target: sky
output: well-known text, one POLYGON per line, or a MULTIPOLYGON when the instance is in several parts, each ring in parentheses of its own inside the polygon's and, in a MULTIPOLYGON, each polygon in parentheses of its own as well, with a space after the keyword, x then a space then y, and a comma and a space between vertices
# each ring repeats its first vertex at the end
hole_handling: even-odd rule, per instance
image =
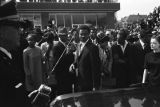
POLYGON ((154 8, 160 6, 160 0, 118 0, 118 1, 120 4, 120 10, 116 12, 117 19, 119 20, 124 17, 127 16, 135 14, 136 16, 139 12, 140 15, 147 15, 151 12, 153 12, 154 8))

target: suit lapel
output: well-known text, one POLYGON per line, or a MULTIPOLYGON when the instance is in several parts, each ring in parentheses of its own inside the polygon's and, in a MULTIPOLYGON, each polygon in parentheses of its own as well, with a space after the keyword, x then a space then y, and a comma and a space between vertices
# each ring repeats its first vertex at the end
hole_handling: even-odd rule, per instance
POLYGON ((86 47, 86 44, 81 51, 79 55, 79 60, 82 55, 86 47))
POLYGON ((0 59, 4 61, 5 62, 9 64, 7 65, 11 65, 12 61, 8 56, 1 51, 0 50, 0 55, 2 59, 0 59))
POLYGON ((90 38, 87 43, 85 45, 81 51, 79 56, 78 59, 80 59, 85 51, 86 51, 87 46, 88 46, 91 42, 90 38))
POLYGON ((137 43, 137 47, 141 50, 143 50, 143 48, 139 40, 137 43))
POLYGON ((126 47, 123 54, 126 54, 128 51, 130 47, 130 46, 129 42, 126 46, 126 47))
POLYGON ((117 48, 119 49, 116 50, 120 50, 119 51, 123 56, 123 52, 121 46, 117 44, 117 48))
POLYGON ((59 42, 60 46, 60 47, 64 47, 65 49, 65 45, 61 42, 59 42))

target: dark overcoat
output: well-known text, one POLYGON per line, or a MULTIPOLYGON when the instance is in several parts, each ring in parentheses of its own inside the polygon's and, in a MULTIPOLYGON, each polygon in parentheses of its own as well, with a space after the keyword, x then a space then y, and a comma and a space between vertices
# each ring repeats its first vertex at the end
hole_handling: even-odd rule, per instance
POLYGON ((13 63, 11 59, 5 54, 1 51, 0 52, 0 106, 11 107, 20 107, 20 104, 22 104, 20 95, 23 94, 19 89, 15 88, 16 85, 21 82, 18 76, 16 71, 14 69, 13 63))
POLYGON ((71 64, 72 64, 74 60, 74 56, 73 53, 68 53, 65 51, 64 51, 65 49, 66 48, 63 44, 62 42, 58 42, 58 44, 57 42, 53 48, 53 65, 54 69, 55 68, 53 72, 54 74, 55 72, 55 77, 57 81, 57 95, 69 93, 73 92, 72 91, 72 86, 73 82, 72 79, 72 75, 69 71, 69 68, 71 64), (61 56, 63 52, 64 52, 64 53, 62 57, 61 56), (56 67, 54 67, 55 66, 56 64, 56 67))
POLYGON ((115 76, 116 80, 116 84, 117 88, 128 87, 131 83, 132 85, 132 81, 135 79, 133 79, 135 76, 134 77, 135 73, 132 69, 133 69, 133 63, 134 65, 133 58, 133 45, 129 43, 127 45, 124 51, 124 53, 122 50, 120 46, 120 44, 119 46, 116 42, 112 47, 111 49, 112 51, 113 62, 112 65, 112 73, 114 78, 115 76))
POLYGON ((143 49, 142 45, 141 45, 140 41, 138 41, 134 43, 134 52, 133 50, 134 54, 133 53, 134 57, 133 55, 134 59, 133 57, 135 63, 134 66, 135 66, 134 69, 136 72, 137 78, 137 82, 141 82, 142 80, 143 73, 144 69, 144 60, 146 53, 152 52, 151 51, 151 47, 150 49, 149 43, 146 47, 146 48, 143 49))
POLYGON ((78 58, 78 85, 79 91, 90 91, 94 88, 97 88, 98 89, 100 85, 100 73, 101 75, 100 67, 100 63, 99 52, 98 47, 91 42, 91 40, 89 40, 85 45, 79 57, 78 58))

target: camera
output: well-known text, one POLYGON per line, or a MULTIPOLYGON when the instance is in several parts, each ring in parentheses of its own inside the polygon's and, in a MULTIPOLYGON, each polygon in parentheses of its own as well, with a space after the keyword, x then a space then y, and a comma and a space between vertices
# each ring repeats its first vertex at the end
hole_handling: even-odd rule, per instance
POLYGON ((49 95, 51 92, 51 88, 46 85, 42 84, 41 84, 38 90, 39 92, 45 94, 49 95))
POLYGON ((37 89, 39 90, 35 90, 31 92, 28 96, 29 97, 32 99, 31 104, 41 107, 43 107, 47 106, 50 100, 50 96, 49 95, 51 92, 52 91, 51 88, 46 85, 42 84, 41 84, 39 88, 37 89))

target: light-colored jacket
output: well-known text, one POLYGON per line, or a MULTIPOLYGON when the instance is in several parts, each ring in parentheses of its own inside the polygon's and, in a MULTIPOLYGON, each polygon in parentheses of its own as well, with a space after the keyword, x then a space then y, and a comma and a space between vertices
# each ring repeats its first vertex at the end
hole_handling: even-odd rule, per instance
POLYGON ((42 62, 43 64, 42 57, 42 52, 40 48, 36 46, 37 47, 33 48, 27 47, 23 52, 24 69, 25 73, 25 82, 26 90, 28 91, 32 91, 38 89, 39 87, 43 82, 43 70, 42 66, 43 68, 42 62))

